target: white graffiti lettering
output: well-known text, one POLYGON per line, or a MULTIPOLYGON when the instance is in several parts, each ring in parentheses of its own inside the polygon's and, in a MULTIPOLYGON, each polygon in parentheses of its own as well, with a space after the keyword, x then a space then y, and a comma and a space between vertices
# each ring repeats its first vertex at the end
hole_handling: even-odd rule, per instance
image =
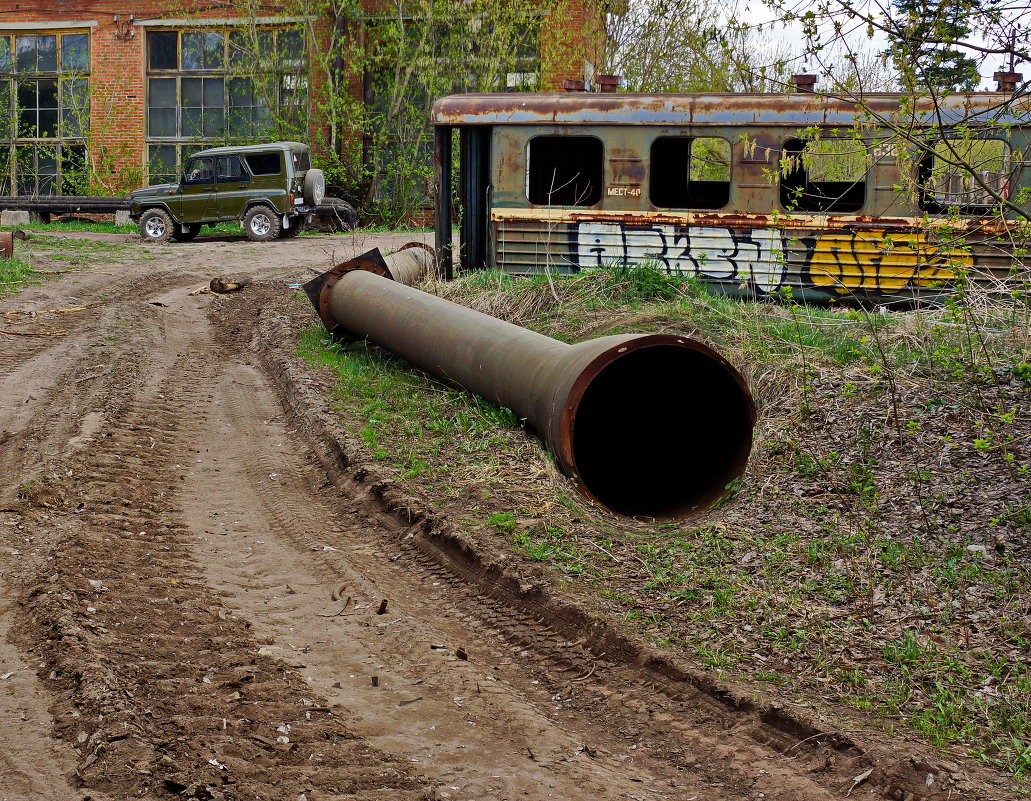
POLYGON ((771 292, 782 284, 786 270, 786 259, 780 230, 767 228, 746 230, 718 227, 669 226, 665 225, 635 226, 616 223, 582 222, 575 229, 574 259, 580 268, 600 267, 612 263, 655 263, 662 269, 672 274, 697 275, 716 280, 748 283, 765 292, 771 292))

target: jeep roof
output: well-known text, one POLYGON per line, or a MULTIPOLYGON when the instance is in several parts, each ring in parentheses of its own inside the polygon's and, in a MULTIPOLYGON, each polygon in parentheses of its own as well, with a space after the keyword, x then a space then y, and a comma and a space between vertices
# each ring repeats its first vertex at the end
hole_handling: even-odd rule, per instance
POLYGON ((192 153, 190 157, 203 156, 260 152, 272 150, 291 151, 310 151, 309 145, 291 141, 280 141, 271 143, 233 146, 219 146, 192 153))

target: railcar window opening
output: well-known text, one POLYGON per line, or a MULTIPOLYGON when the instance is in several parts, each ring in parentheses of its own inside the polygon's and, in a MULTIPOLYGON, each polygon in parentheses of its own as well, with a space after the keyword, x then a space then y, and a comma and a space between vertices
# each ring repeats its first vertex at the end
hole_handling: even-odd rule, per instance
POLYGON ((528 143, 527 198, 531 204, 550 206, 593 206, 601 201, 604 170, 604 148, 600 139, 593 136, 575 136, 552 135, 534 137, 528 143))
POLYGON ((719 137, 659 137, 652 143, 650 155, 650 174, 649 197, 653 206, 665 208, 684 208, 710 210, 723 208, 729 202, 730 190, 731 147, 728 141, 719 137))
POLYGON ((789 211, 828 212, 858 212, 865 204, 869 155, 866 144, 862 140, 850 138, 832 138, 812 140, 793 138, 783 143, 780 161, 780 204, 789 211))
POLYGON ((958 138, 939 141, 921 155, 917 165, 920 209, 932 213, 946 213, 950 208, 966 214, 986 213, 1000 204, 996 196, 1008 199, 1010 193, 1014 166, 1013 154, 1008 143, 1002 139, 988 138, 958 138))

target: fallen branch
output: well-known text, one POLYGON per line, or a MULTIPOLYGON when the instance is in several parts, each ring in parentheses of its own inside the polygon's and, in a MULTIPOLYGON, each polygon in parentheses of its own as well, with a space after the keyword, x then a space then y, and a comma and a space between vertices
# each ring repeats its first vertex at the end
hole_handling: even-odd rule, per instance
POLYGON ((13 336, 36 337, 51 337, 64 336, 68 332, 58 331, 24 332, 4 329, 0 329, 0 334, 3 334, 13 336))

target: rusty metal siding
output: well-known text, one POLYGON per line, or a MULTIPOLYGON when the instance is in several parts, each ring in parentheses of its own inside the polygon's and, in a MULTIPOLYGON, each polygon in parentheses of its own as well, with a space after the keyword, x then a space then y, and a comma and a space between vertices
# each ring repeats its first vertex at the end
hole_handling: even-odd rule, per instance
MULTIPOLYGON (((591 125, 601 123, 612 125, 755 125, 802 128, 814 125, 852 127, 857 123, 855 102, 816 94, 683 94, 653 95, 585 93, 560 93, 465 94, 441 98, 434 103, 431 119, 436 125, 591 125)), ((891 120, 901 125, 948 125, 958 123, 1026 124, 1031 110, 1031 99, 1026 97, 1014 100, 1012 94, 984 93, 947 95, 937 106, 927 98, 918 99, 911 112, 900 107, 900 94, 869 94, 865 99, 872 115, 891 120), (1008 103, 1012 106, 1003 115, 998 111, 1008 103)))
POLYGON ((1013 275, 1013 258, 1004 242, 995 235, 976 235, 972 246, 957 247, 952 233, 948 238, 900 226, 894 230, 866 226, 826 228, 785 228, 728 220, 721 224, 699 225, 684 223, 601 220, 588 218, 540 220, 495 215, 493 226, 498 269, 517 274, 540 273, 547 269, 557 273, 574 273, 581 270, 624 265, 650 265, 672 274, 695 277, 711 288, 727 294, 757 296, 790 294, 799 299, 823 301, 863 297, 883 302, 933 298, 963 275, 986 292, 1009 292, 1004 282, 1013 275))

